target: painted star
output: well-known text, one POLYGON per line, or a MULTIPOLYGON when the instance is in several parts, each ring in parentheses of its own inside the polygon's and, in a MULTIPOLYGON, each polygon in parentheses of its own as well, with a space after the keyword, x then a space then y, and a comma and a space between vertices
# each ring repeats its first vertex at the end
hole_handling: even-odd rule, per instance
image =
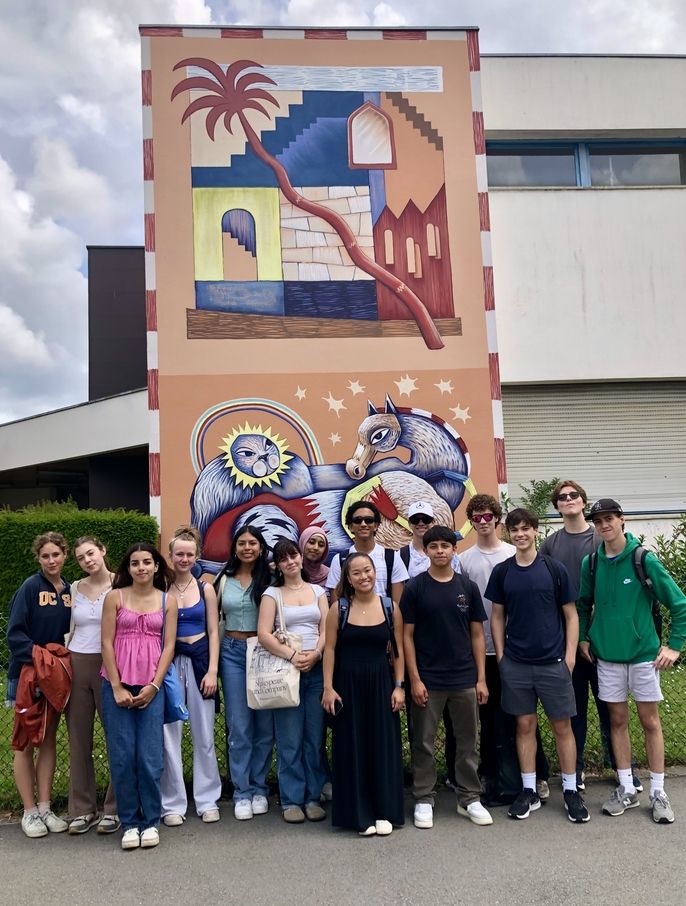
POLYGON ((454 413, 453 420, 461 419, 464 423, 465 422, 472 417, 469 414, 469 407, 461 408, 459 404, 455 407, 449 407, 449 410, 454 413))
POLYGON ((328 397, 322 398, 329 406, 329 411, 334 411, 339 419, 340 417, 340 411, 347 408, 344 404, 342 399, 340 400, 333 398, 330 390, 328 397))
POLYGON ((301 388, 298 384, 298 386, 295 395, 298 399, 298 400, 302 401, 306 396, 306 389, 301 388))
POLYGON ((454 389, 451 381, 446 381, 442 379, 437 383, 433 385, 439 390, 442 395, 445 393, 451 394, 454 389))
POLYGON ((333 433, 329 435, 329 439, 333 447, 337 444, 341 443, 341 436, 337 433, 333 433))
POLYGON ((411 378, 406 373, 405 377, 401 377, 400 380, 394 382, 398 388, 399 394, 410 396, 410 394, 418 389, 416 385, 416 379, 411 378))
POLYGON ((366 388, 357 381, 350 380, 348 384, 348 389, 352 394, 354 396, 360 393, 363 393, 366 388))

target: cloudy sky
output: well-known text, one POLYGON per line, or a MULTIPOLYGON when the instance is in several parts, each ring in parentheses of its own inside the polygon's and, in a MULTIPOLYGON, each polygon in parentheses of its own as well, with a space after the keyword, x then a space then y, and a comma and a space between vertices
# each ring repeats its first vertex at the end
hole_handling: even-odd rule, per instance
POLYGON ((140 119, 140 60, 138 23, 376 26, 429 25, 479 25, 482 52, 683 53, 686 43, 686 4, 679 0, 435 0, 428 4, 407 0, 131 0, 0 0, 0 423, 83 401, 87 395, 87 307, 86 244, 142 244, 142 177, 140 119))

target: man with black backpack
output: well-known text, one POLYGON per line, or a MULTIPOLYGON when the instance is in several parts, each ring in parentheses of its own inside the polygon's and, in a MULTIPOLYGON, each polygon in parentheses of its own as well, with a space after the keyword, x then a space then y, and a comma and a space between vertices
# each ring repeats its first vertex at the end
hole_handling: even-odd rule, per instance
POLYGON ((327 579, 326 587, 331 590, 331 605, 337 601, 335 590, 340 580, 341 568, 350 553, 356 552, 368 554, 374 563, 376 574, 376 594, 388 596, 397 603, 400 599, 404 583, 409 577, 407 571, 398 551, 387 549, 376 543, 375 536, 381 522, 381 515, 375 504, 370 501, 358 500, 351 505, 346 512, 345 522, 354 539, 349 551, 334 556, 327 579))
POLYGON ((657 703, 663 699, 658 671, 672 667, 686 642, 686 598, 655 555, 642 549, 637 539, 624 531, 624 517, 621 505, 611 498, 602 498, 591 507, 590 518, 602 541, 600 549, 583 560, 577 606, 579 617, 579 650, 582 656, 597 663, 600 698, 608 704, 613 748, 616 760, 619 785, 602 808, 604 814, 618 816, 640 804, 632 779, 629 727, 628 690, 632 692, 645 737, 646 752, 650 770, 650 803, 653 821, 662 824, 672 824, 674 813, 664 789, 664 741, 657 703), (671 615, 671 627, 668 645, 663 647, 655 619, 660 615, 659 602, 667 607, 671 615))
POLYGON ((591 818, 576 785, 576 746, 569 719, 577 712, 571 674, 575 662, 578 637, 578 618, 568 575, 562 563, 536 552, 537 516, 526 509, 518 508, 508 514, 505 524, 516 550, 515 556, 495 566, 486 589, 486 596, 492 601, 491 630, 500 670, 503 710, 517 717, 516 739, 523 789, 507 811, 511 818, 524 819, 541 805, 536 789, 536 749, 537 703, 539 699, 554 733, 561 771, 564 803, 570 822, 585 823, 591 818))
POLYGON ((402 595, 400 606, 404 622, 404 643, 406 664, 411 684, 411 706, 414 729, 412 744, 414 823, 417 828, 431 828, 433 824, 434 791, 436 780, 435 746, 437 726, 447 705, 457 735, 457 749, 454 760, 456 784, 457 812, 477 825, 492 825, 492 817, 480 802, 481 786, 477 769, 478 704, 487 701, 488 691, 485 680, 485 640, 483 626, 486 615, 477 585, 456 573, 451 566, 455 550, 455 532, 446 526, 432 526, 424 536, 424 547, 430 562, 429 569, 409 581, 402 595))

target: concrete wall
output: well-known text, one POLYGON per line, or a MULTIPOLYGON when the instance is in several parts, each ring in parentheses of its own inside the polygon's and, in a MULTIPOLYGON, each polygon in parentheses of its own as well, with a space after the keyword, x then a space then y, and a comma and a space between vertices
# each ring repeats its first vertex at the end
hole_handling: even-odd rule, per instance
POLYGON ((623 132, 636 136, 643 132, 684 135, 686 123, 686 57, 570 57, 548 56, 536 57, 495 56, 482 58, 482 90, 485 127, 489 138, 515 136, 522 132, 544 136, 560 132, 569 135, 580 133, 586 136, 623 132))
POLYGON ((503 383, 686 377, 684 288, 686 284, 686 192, 683 188, 651 189, 490 190, 492 239, 501 376, 503 383))

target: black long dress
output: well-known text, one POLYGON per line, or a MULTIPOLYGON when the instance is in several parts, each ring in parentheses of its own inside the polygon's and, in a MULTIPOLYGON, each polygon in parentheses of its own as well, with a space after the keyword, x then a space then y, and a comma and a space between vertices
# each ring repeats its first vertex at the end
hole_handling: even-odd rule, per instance
POLYGON ((338 636, 335 655, 334 687, 343 700, 343 708, 333 720, 332 757, 332 775, 333 793, 332 826, 363 831, 378 820, 387 820, 397 826, 404 824, 403 769, 399 714, 391 711, 393 683, 387 656, 389 634, 386 622, 373 626, 359 626, 348 623, 338 636))

